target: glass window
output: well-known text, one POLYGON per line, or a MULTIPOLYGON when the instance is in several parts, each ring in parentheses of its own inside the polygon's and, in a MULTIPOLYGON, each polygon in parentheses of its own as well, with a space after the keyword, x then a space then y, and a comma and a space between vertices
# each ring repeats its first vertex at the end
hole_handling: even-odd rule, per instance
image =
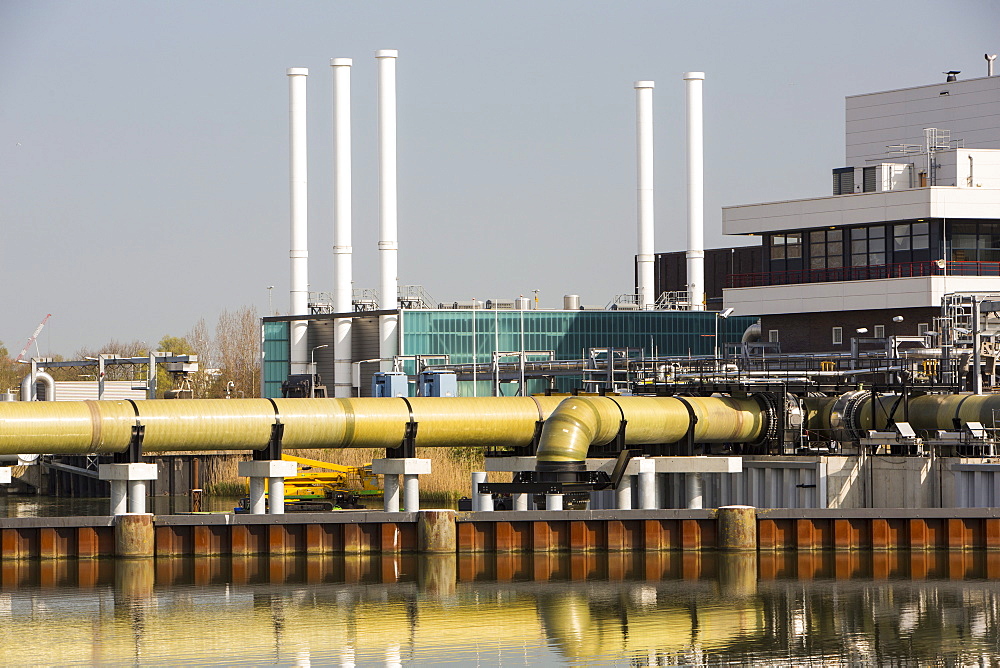
POLYGON ((779 342, 779 330, 768 330, 768 342, 779 342))
POLYGON ((875 325, 873 333, 876 338, 885 338, 885 325, 875 325))
POLYGON ((843 331, 842 327, 832 327, 832 345, 842 345, 843 341, 843 331))

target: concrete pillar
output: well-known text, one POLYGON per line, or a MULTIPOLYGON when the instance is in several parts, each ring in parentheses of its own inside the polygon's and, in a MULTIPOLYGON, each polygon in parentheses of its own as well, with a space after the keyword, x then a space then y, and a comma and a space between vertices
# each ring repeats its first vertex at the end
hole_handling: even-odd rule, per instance
POLYGON ((398 512, 400 507, 399 494, 400 483, 398 474, 383 474, 383 486, 384 512, 398 512))
POLYGON ((265 479, 261 477, 252 477, 249 481, 250 514, 259 515, 265 514, 266 510, 265 479))
POLYGON ((530 495, 526 493, 515 493, 513 496, 513 506, 515 511, 526 511, 529 509, 530 495))
POLYGON ((157 465, 152 463, 116 463, 114 464, 100 464, 99 469, 99 479, 109 481, 112 487, 111 508, 111 514, 118 515, 126 513, 145 513, 146 505, 146 480, 156 480, 158 476, 157 465))
POLYGON ((127 506, 128 498, 127 492, 128 490, 126 480, 110 480, 111 492, 111 515, 122 515, 128 512, 127 506))
POLYGON ((123 514, 115 517, 115 556, 122 558, 149 558, 154 556, 155 550, 153 516, 149 514, 123 514))
POLYGON ((146 484, 144 480, 130 480, 128 483, 128 511, 132 513, 146 513, 146 484))
POLYGON ((626 473, 622 478, 618 487, 615 491, 616 501, 616 509, 621 510, 632 510, 632 495, 634 476, 626 473))
POLYGON ((546 494, 546 510, 563 510, 563 494, 546 494))
POLYGON ((657 509, 656 478, 655 461, 652 459, 642 458, 637 461, 638 470, 639 496, 639 502, 640 508, 646 510, 657 509))
POLYGON ((480 483, 486 483, 489 475, 485 472, 472 472, 471 477, 472 510, 477 511, 493 511, 492 495, 488 494, 481 494, 478 487, 480 483))
POLYGON ((422 552, 448 554, 455 554, 457 545, 455 511, 448 509, 422 510, 418 512, 417 526, 418 534, 418 550, 422 552))
POLYGON ((264 514, 264 491, 266 485, 268 494, 268 505, 270 514, 284 514, 284 478, 296 476, 297 466, 296 462, 280 460, 252 460, 238 463, 238 474, 242 477, 249 477, 251 514, 264 514))
POLYGON ((725 506, 718 509, 716 518, 717 522, 718 549, 732 551, 756 551, 758 546, 757 535, 756 508, 749 506, 725 506))
POLYGON ((419 476, 415 474, 403 474, 403 493, 404 511, 409 512, 416 512, 420 510, 419 493, 419 476))
POLYGON ((419 487, 418 476, 431 473, 430 459, 409 458, 373 459, 372 466, 372 472, 383 476, 384 508, 385 512, 398 512, 400 504, 400 476, 403 476, 404 494, 404 509, 408 512, 414 512, 419 510, 419 487))
POLYGON ((690 472, 685 475, 686 497, 687 509, 703 509, 702 492, 702 477, 700 472, 690 472))
POLYGON ((279 476, 274 476, 267 479, 269 503, 268 514, 277 515, 284 514, 284 500, 285 495, 284 488, 284 478, 279 476))

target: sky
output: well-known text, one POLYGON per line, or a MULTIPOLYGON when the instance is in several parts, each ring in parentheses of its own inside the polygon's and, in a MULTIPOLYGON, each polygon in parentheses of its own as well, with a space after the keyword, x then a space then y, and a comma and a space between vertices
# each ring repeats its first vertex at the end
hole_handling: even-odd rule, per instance
POLYGON ((721 235, 721 206, 829 195, 831 168, 843 166, 844 96, 938 82, 952 68, 966 76, 985 76, 984 52, 1000 52, 1000 0, 911 1, 906 3, 769 1, 745 2, 470 0, 278 1, 5 1, 0 5, 0 339, 15 356, 44 315, 53 314, 37 343, 41 355, 65 355, 115 339, 155 344, 165 335, 183 335, 202 317, 212 326, 222 310, 254 305, 260 314, 287 312, 289 277, 288 67, 308 67, 310 290, 332 291, 332 57, 352 57, 354 288, 378 288, 375 50, 398 49, 399 283, 422 286, 435 300, 510 299, 538 290, 541 307, 560 307, 563 294, 579 294, 583 304, 604 304, 633 289, 636 245, 635 80, 655 80, 656 251, 683 250, 686 242, 683 72, 705 71, 705 242, 710 249, 751 241, 721 235))

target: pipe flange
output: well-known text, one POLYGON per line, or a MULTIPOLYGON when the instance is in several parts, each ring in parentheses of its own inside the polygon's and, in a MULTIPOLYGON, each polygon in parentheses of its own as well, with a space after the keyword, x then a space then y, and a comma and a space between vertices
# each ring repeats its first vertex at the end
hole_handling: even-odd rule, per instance
POLYGON ((856 390, 844 394, 838 397, 831 410, 829 421, 833 432, 834 440, 858 442, 866 436, 860 426, 860 420, 861 408, 865 402, 871 398, 871 392, 866 390, 856 390))
POLYGON ((760 406, 765 423, 761 431, 761 437, 750 445, 759 445, 771 442, 775 442, 779 437, 779 426, 778 411, 783 409, 783 399, 772 393, 761 392, 753 394, 752 397, 760 406))

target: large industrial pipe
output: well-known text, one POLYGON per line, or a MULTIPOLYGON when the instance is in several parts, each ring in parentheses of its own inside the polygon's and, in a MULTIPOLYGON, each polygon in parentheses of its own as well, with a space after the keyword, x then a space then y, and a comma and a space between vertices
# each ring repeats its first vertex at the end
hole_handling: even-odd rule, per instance
MULTIPOLYGON (((308 310, 307 176, 306 87, 307 68, 288 68, 287 73, 289 78, 290 156, 290 198, 291 202, 290 275, 290 315, 306 315, 308 310)), ((304 321, 292 321, 290 328, 291 374, 302 374, 310 372, 307 335, 308 323, 304 321)))
MULTIPOLYGON (((350 85, 352 58, 333 58, 331 62, 334 81, 334 252, 335 273, 334 290, 334 311, 338 313, 349 313, 353 307, 352 263, 352 199, 350 85)), ((334 326, 334 396, 338 398, 349 398, 352 393, 352 318, 336 319, 334 326)))
POLYGON ((704 255, 704 180, 702 83, 705 78, 704 72, 688 72, 683 76, 686 82, 687 112, 687 183, 688 225, 687 275, 692 310, 705 310, 704 255))
POLYGON ((540 468, 578 464, 585 460, 590 446, 607 444, 616 437, 624 420, 626 424, 625 443, 631 445, 670 443, 682 440, 692 427, 695 443, 745 443, 759 440, 766 427, 766 414, 757 400, 725 397, 571 397, 560 403, 543 425, 537 453, 540 468))
POLYGON ((654 189, 653 112, 652 96, 654 85, 654 81, 636 81, 634 85, 636 93, 637 169, 637 193, 638 241, 637 258, 638 300, 641 309, 653 309, 656 299, 654 280, 654 189))
MULTIPOLYGON (((378 62, 378 98, 377 102, 379 161, 379 251, 381 271, 380 290, 380 309, 393 310, 398 308, 397 229, 396 110, 396 66, 397 50, 378 50, 375 55, 378 62)), ((380 366, 381 371, 392 371, 393 359, 398 352, 397 330, 398 324, 398 315, 382 315, 379 320, 380 366)))
POLYGON ((268 446, 275 423, 283 424, 282 444, 285 449, 340 447, 394 448, 402 442, 409 422, 417 423, 418 445, 433 447, 472 446, 526 446, 532 443, 537 421, 546 419, 564 398, 558 397, 460 398, 252 399, 51 402, 0 402, 0 454, 39 453, 68 454, 123 452, 131 442, 134 425, 143 426, 143 452, 166 452, 182 450, 258 450, 268 446))

